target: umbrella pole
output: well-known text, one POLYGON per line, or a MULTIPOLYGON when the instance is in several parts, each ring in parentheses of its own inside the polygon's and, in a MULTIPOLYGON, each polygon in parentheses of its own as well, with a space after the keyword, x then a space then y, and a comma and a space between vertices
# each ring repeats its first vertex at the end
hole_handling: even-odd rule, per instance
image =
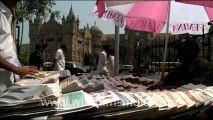
POLYGON ((119 27, 117 26, 115 26, 115 47, 114 45, 115 49, 115 57, 114 61, 115 59, 114 63, 115 61, 114 68, 114 75, 117 76, 119 75, 119 38, 120 40, 119 31, 119 27))
POLYGON ((170 12, 171 4, 171 0, 167 1, 169 2, 168 5, 168 9, 167 13, 168 13, 167 21, 166 34, 165 47, 164 52, 163 63, 162 67, 161 80, 164 76, 164 74, 166 66, 165 61, 166 63, 167 53, 168 44, 169 34, 169 28, 170 18, 170 14, 171 10, 170 12))

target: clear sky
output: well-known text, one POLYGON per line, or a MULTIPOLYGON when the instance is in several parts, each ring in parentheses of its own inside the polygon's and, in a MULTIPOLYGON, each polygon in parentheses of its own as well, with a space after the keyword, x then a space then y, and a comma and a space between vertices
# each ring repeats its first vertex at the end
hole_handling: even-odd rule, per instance
MULTIPOLYGON (((73 11, 76 17, 78 16, 80 21, 80 28, 82 28, 87 25, 88 22, 89 26, 90 28, 96 21, 96 25, 98 25, 104 34, 114 34, 114 25, 111 24, 99 19, 93 17, 89 15, 89 14, 94 6, 96 1, 97 0, 81 1, 74 1, 69 0, 65 1, 59 0, 54 2, 56 2, 56 6, 52 9, 60 11, 60 16, 62 17, 63 15, 67 16, 72 5, 72 7, 73 11)), ((29 30, 29 26, 28 22, 25 22, 24 26, 24 30, 23 43, 29 43, 29 34, 28 36, 29 30)), ((122 27, 120 30, 120 33, 124 33, 124 31, 122 27)), ((59 20, 57 21, 61 23, 61 20, 59 20)), ((49 19, 48 17, 47 21, 49 19)))

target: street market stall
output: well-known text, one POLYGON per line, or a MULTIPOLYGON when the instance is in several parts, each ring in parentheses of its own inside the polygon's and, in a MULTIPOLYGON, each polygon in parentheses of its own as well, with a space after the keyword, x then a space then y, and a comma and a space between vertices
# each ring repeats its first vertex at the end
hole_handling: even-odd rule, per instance
POLYGON ((173 119, 194 114, 206 109, 212 106, 213 91, 213 87, 199 84, 200 85, 187 84, 189 85, 184 85, 176 89, 166 90, 157 90, 151 91, 145 89, 150 85, 156 82, 156 80, 152 80, 145 77, 134 77, 131 75, 120 76, 111 78, 111 77, 95 75, 84 75, 78 76, 72 75, 66 70, 64 71, 54 71, 40 72, 39 74, 27 79, 23 79, 10 87, 0 95, 0 118, 5 119, 18 118, 22 119, 26 118, 31 119, 43 116, 50 118, 54 118, 59 116, 63 118, 86 119, 86 118, 93 119, 173 119))

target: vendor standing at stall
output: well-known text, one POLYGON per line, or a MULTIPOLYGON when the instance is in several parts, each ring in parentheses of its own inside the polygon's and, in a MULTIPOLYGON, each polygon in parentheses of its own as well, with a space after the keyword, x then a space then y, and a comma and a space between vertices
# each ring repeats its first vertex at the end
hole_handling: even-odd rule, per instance
POLYGON ((12 11, 12 8, 15 8, 18 0, 1 0, 0 3, 0 92, 4 91, 5 89, 6 88, 10 86, 14 81, 14 74, 12 73, 23 76, 27 74, 33 74, 39 71, 38 70, 35 67, 29 66, 20 66, 19 61, 17 57, 16 49, 13 38, 12 33, 12 21, 14 17, 13 16, 14 11, 12 11))
POLYGON ((187 41, 183 41, 176 43, 173 44, 173 46, 178 52, 178 57, 181 64, 175 68, 172 72, 167 75, 157 83, 149 87, 148 89, 152 90, 157 89, 170 89, 179 87, 183 85, 191 83, 194 84, 203 84, 208 86, 213 84, 210 76, 210 65, 208 61, 202 58, 198 57, 199 52, 199 48, 198 44, 194 41, 190 40, 187 41))

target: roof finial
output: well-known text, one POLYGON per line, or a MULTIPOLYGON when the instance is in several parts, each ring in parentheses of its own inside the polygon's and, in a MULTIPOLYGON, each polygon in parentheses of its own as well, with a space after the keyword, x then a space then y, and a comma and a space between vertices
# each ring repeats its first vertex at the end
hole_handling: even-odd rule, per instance
POLYGON ((79 19, 78 14, 77 16, 77 20, 75 21, 80 22, 79 19))
POLYGON ((70 7, 69 15, 73 15, 74 14, 72 8, 72 3, 71 5, 71 9, 70 7))
POLYGON ((89 30, 89 24, 87 22, 87 27, 89 30))

